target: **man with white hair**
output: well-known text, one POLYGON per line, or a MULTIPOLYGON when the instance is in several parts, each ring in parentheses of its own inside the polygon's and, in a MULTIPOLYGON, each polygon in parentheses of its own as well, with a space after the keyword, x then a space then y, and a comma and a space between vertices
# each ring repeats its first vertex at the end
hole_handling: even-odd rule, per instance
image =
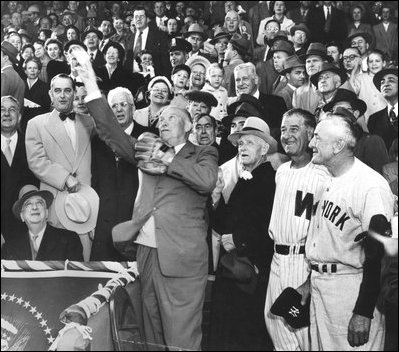
MULTIPOLYGON (((117 252, 113 246, 112 237, 112 228, 119 223, 130 219, 133 211, 134 202, 139 185, 138 172, 137 166, 122 159, 117 156, 110 147, 97 136, 92 139, 92 186, 98 194, 100 199, 99 211, 90 260, 95 261, 121 261, 125 259, 117 252)), ((132 94, 129 90, 123 87, 117 87, 109 92, 108 97, 108 104, 111 108, 120 126, 127 135, 137 138, 143 133, 150 130, 134 121, 133 117, 135 110, 135 106, 132 94)))
POLYGON ((311 294, 310 320, 311 350, 356 350, 360 345, 363 350, 383 350, 384 345, 385 325, 383 316, 375 306, 379 291, 381 256, 372 253, 379 253, 375 243, 367 241, 363 243, 361 234, 368 231, 371 218, 379 213, 388 219, 392 218, 394 206, 393 196, 385 179, 354 156, 354 151, 357 141, 360 127, 346 116, 335 112, 323 118, 317 126, 309 146, 313 151, 312 163, 325 166, 332 176, 323 193, 313 216, 306 244, 306 256, 310 263, 311 277, 298 289, 302 294, 302 303, 311 294))

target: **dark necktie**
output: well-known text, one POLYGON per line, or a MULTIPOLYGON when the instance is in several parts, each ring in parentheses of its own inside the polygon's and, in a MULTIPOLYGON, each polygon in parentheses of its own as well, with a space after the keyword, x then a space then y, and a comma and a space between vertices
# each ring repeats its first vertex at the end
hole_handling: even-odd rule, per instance
POLYGON ((140 31, 138 36, 136 44, 134 48, 134 57, 137 57, 138 53, 141 51, 142 45, 142 36, 143 32, 141 31, 140 31))
POLYGON ((59 115, 61 120, 64 121, 65 121, 66 118, 69 118, 71 120, 75 120, 75 113, 73 112, 69 112, 71 113, 60 113, 60 115, 59 115))
POLYGON ((93 64, 94 60, 94 53, 90 53, 90 60, 93 64))
POLYGON ((331 24, 331 9, 329 6, 327 9, 327 15, 325 23, 324 30, 327 34, 328 33, 330 32, 331 24))
POLYGON ((394 108, 395 107, 391 107, 389 114, 389 119, 391 123, 397 132, 398 128, 398 118, 395 113, 394 108))

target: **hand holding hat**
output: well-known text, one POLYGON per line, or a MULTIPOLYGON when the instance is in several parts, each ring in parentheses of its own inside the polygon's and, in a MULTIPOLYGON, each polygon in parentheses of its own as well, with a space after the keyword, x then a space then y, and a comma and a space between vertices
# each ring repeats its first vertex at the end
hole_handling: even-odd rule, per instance
POLYGON ((68 54, 70 55, 72 64, 71 65, 71 71, 76 73, 82 80, 88 92, 92 92, 98 90, 99 90, 97 83, 97 79, 89 55, 82 47, 77 45, 74 45, 70 47, 68 54))

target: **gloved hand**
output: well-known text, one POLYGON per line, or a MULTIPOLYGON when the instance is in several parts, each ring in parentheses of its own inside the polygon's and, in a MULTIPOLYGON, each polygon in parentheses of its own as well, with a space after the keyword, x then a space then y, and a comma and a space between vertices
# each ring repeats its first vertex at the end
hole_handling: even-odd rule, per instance
POLYGON ((141 134, 138 138, 134 148, 135 148, 136 151, 135 156, 136 160, 141 160, 148 161, 150 160, 152 156, 156 146, 158 150, 163 144, 163 143, 160 137, 150 132, 146 132, 141 134))
POLYGON ((167 169, 167 166, 159 162, 150 161, 150 160, 147 161, 143 160, 139 160, 138 163, 138 168, 142 171, 148 174, 153 175, 160 175, 165 173, 167 169))

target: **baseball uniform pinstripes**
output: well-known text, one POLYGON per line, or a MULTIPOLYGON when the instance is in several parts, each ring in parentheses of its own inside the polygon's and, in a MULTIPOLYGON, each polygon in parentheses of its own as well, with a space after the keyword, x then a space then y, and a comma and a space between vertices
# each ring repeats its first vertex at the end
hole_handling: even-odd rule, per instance
MULTIPOLYGON (((286 162, 277 170, 276 179, 276 190, 271 220, 269 228, 269 234, 276 244, 300 244, 304 245, 306 239, 311 218, 312 208, 320 196, 329 177, 325 168, 310 163, 301 169, 291 169, 291 162, 286 162)), ((308 328, 294 330, 287 325, 284 319, 270 313, 270 308, 277 298, 286 287, 299 287, 307 278, 310 271, 304 255, 282 255, 275 253, 272 261, 265 306, 265 318, 268 331, 273 341, 275 350, 309 350, 310 346, 308 328)))

